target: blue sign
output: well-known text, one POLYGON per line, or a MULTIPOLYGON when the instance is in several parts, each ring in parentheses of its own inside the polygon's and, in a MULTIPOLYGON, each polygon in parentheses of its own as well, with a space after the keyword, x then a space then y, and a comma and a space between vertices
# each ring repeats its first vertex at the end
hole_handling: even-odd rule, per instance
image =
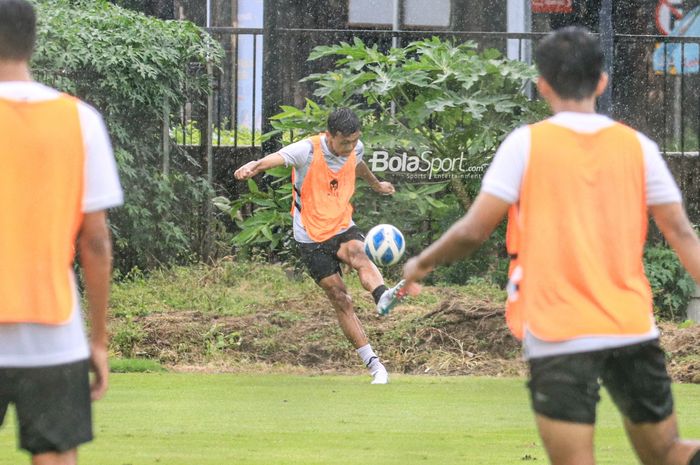
POLYGON ((684 18, 677 23, 669 35, 669 37, 697 37, 697 43, 666 43, 658 44, 653 56, 653 70, 659 73, 678 74, 685 74, 698 73, 700 70, 700 7, 697 7, 684 16, 684 18))

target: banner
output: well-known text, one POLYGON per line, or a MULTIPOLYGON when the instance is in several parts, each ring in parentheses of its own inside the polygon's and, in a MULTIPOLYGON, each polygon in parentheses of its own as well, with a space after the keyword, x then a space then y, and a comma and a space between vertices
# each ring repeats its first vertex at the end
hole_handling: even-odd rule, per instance
POLYGON ((531 0, 532 13, 564 13, 564 14, 573 12, 573 0, 531 0))

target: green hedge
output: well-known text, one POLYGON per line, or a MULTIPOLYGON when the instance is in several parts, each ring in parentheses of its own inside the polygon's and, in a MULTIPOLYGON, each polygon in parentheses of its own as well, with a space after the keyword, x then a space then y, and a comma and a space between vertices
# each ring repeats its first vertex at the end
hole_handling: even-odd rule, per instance
POLYGON ((39 24, 37 46, 32 65, 37 80, 80 97, 102 112, 111 133, 127 204, 111 214, 115 243, 115 266, 124 273, 135 267, 143 269, 196 259, 212 244, 208 235, 217 230, 214 225, 207 224, 206 203, 212 194, 212 187, 195 174, 194 161, 183 155, 174 158, 169 176, 160 173, 162 156, 160 152, 164 104, 175 110, 189 97, 203 96, 209 89, 203 72, 190 73, 192 65, 202 68, 210 58, 216 65, 223 54, 219 45, 192 23, 181 21, 163 21, 112 5, 104 0, 38 0, 36 4, 39 24))

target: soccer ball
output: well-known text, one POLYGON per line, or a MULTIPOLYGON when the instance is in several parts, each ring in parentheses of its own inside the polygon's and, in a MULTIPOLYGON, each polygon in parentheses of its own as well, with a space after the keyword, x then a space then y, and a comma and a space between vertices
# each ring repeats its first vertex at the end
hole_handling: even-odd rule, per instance
POLYGON ((364 242, 365 252, 376 265, 381 266, 388 266, 397 263, 403 255, 405 250, 405 241, 401 232, 394 226, 387 224, 381 224, 372 228, 367 234, 364 242))

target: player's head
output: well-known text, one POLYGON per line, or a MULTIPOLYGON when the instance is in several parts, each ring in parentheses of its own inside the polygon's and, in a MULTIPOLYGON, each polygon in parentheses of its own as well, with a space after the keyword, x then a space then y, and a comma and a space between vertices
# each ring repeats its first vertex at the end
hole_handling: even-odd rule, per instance
POLYGON ((604 56, 599 40, 591 34, 585 28, 572 26, 557 30, 542 40, 536 49, 535 58, 536 64, 540 74, 540 79, 544 79, 558 97, 564 100, 574 100, 579 101, 598 95, 598 91, 604 89, 604 84, 600 90, 601 79, 607 83, 607 76, 604 72, 604 56))
POLYGON ((29 61, 33 52, 36 34, 36 16, 33 6, 25 0, 0 0, 0 61, 29 61))
POLYGON ((329 147, 336 155, 343 156, 349 156, 356 145, 361 135, 361 122, 355 113, 350 108, 338 108, 328 115, 326 136, 328 141, 329 147))

